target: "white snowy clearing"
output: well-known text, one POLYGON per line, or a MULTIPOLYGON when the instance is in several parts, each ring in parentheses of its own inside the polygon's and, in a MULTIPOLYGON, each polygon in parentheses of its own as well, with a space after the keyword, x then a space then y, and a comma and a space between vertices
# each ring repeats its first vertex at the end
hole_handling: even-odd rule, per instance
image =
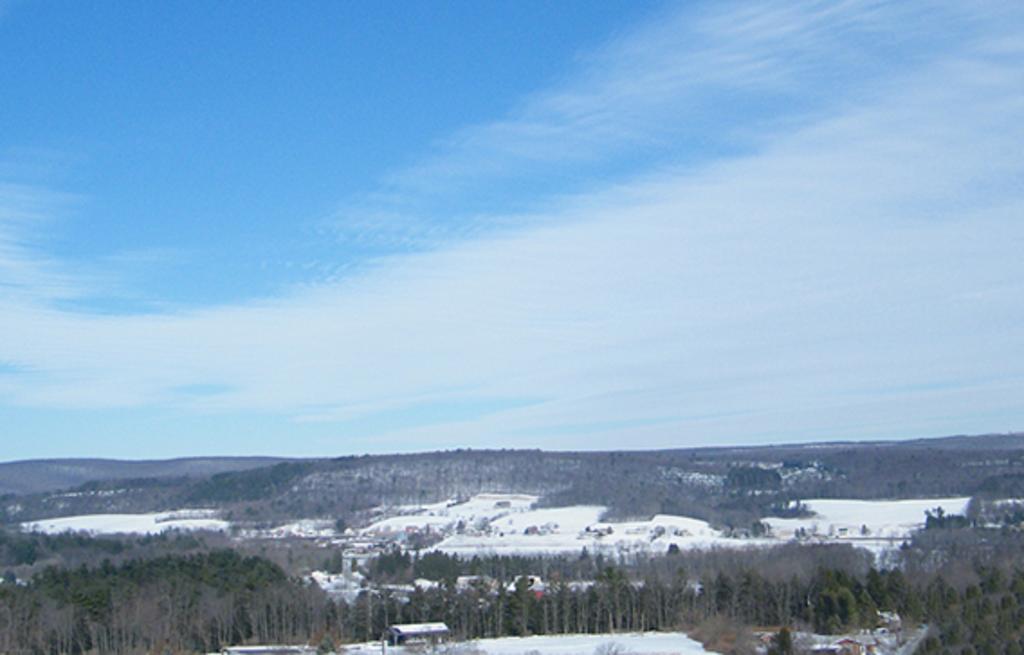
POLYGON ((802 502, 815 516, 796 519, 764 518, 771 527, 777 538, 790 539, 801 527, 810 535, 817 535, 838 541, 855 540, 891 540, 908 538, 913 530, 921 528, 925 524, 926 511, 941 507, 946 514, 964 514, 970 497, 875 501, 832 499, 813 499, 802 502))
POLYGON ((253 530, 240 530, 237 536, 249 538, 282 539, 291 537, 306 538, 327 538, 336 536, 335 523, 329 520, 315 519, 304 519, 272 528, 253 530))
POLYGON ((555 554, 579 551, 584 548, 591 552, 611 552, 621 555, 665 552, 673 544, 682 550, 763 547, 795 539, 802 528, 805 538, 819 542, 848 543, 879 553, 892 548, 925 523, 925 511, 940 507, 948 514, 963 514, 969 501, 967 497, 881 501, 814 499, 802 501, 815 516, 797 519, 766 518, 773 534, 759 539, 730 537, 701 520, 673 515, 657 515, 648 520, 623 522, 601 522, 606 507, 594 505, 531 509, 538 497, 526 495, 482 494, 463 502, 451 501, 418 507, 393 508, 401 514, 378 521, 361 531, 363 535, 402 541, 410 532, 429 531, 444 537, 434 548, 447 553, 468 556, 480 554, 555 554))
POLYGON ((410 529, 423 530, 428 528, 440 532, 454 532, 460 522, 472 528, 513 513, 526 512, 538 500, 537 496, 521 494, 479 494, 462 503, 452 500, 420 506, 396 506, 386 511, 399 514, 376 522, 361 531, 364 535, 387 536, 402 533, 410 529))
POLYGON ((657 515, 650 520, 615 523, 601 522, 607 507, 592 505, 530 509, 537 496, 500 494, 481 494, 461 503, 452 501, 419 507, 394 508, 402 514, 375 522, 361 532, 366 536, 389 537, 400 541, 408 532, 429 530, 445 537, 435 548, 446 553, 470 556, 476 554, 553 554, 579 551, 586 547, 590 552, 611 551, 618 553, 665 552, 672 543, 683 549, 722 547, 747 547, 769 544, 770 540, 735 539, 724 536, 704 521, 679 516, 657 515))
MULTIPOLYGON (((622 647, 622 652, 631 655, 703 655, 707 653, 699 643, 680 632, 660 633, 631 633, 584 635, 561 635, 484 639, 452 645, 452 652, 457 654, 462 646, 467 653, 476 651, 490 655, 522 655, 533 652, 543 655, 593 655, 597 648, 605 644, 613 643, 622 647)), ((380 641, 346 647, 342 652, 348 655, 381 655, 380 641)), ((395 655, 405 655, 413 651, 402 647, 388 647, 386 652, 395 655)))
MULTIPOLYGON (((666 552, 673 543, 682 550, 762 547, 794 539, 802 528, 805 538, 826 542, 851 543, 880 553, 925 524, 925 511, 941 507, 946 514, 964 514, 969 497, 883 501, 816 499, 802 501, 815 516, 796 519, 764 518, 772 530, 772 536, 758 539, 729 537, 699 519, 659 514, 646 521, 604 522, 600 520, 607 507, 595 505, 532 509, 536 496, 520 494, 479 494, 464 502, 449 501, 416 507, 402 506, 387 510, 395 515, 377 521, 360 531, 360 536, 400 543, 411 533, 429 531, 441 537, 435 548, 446 553, 470 556, 477 554, 542 554, 578 553, 581 549, 622 555, 666 552)), ((169 512, 142 514, 106 514, 71 516, 23 523, 22 530, 51 533, 79 531, 95 534, 156 534, 171 530, 228 530, 231 524, 217 517, 216 510, 188 509, 169 512)), ((332 537, 335 528, 331 522, 310 519, 259 532, 259 536, 273 538, 302 537, 332 537)))
POLYGON ((169 530, 206 530, 227 531, 230 523, 217 518, 216 510, 193 509, 169 512, 142 514, 101 514, 64 517, 24 523, 20 527, 25 531, 52 534, 67 532, 86 532, 94 535, 109 534, 128 534, 147 535, 163 533, 169 530))
POLYGON ((651 520, 613 523, 599 521, 606 508, 602 506, 576 506, 535 510, 499 519, 491 523, 487 532, 452 535, 437 544, 436 549, 452 554, 469 555, 480 553, 509 554, 553 554, 579 551, 585 547, 590 552, 614 552, 618 554, 665 553, 672 543, 684 550, 718 547, 741 548, 768 544, 770 540, 737 539, 724 536, 704 521, 672 515, 656 515, 651 520))

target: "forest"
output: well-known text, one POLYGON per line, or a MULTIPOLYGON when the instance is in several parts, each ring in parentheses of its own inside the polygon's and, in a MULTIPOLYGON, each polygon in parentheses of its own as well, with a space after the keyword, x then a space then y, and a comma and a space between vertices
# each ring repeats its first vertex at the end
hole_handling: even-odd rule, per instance
MULTIPOLYGON (((221 548, 205 549, 194 541, 165 539, 124 546, 116 564, 106 558, 96 564, 73 567, 45 566, 28 581, 0 584, 0 653, 207 653, 233 643, 313 643, 326 652, 344 644, 375 639, 392 622, 445 621, 458 639, 517 635, 683 629, 702 639, 713 649, 743 655, 752 652, 751 629, 789 627, 831 634, 876 625, 879 610, 898 612, 907 624, 922 622, 934 626, 918 655, 1020 655, 1024 618, 1024 570, 1020 535, 1009 531, 979 537, 976 530, 952 527, 928 529, 928 541, 907 545, 902 566, 878 571, 866 553, 846 546, 789 546, 749 552, 695 552, 653 557, 624 566, 599 556, 555 557, 477 557, 465 560, 441 554, 387 553, 368 565, 369 585, 351 602, 332 599, 268 559, 221 548), (414 576, 437 580, 440 584, 405 594, 392 592, 389 583, 407 581, 414 576), (529 577, 544 579, 543 592, 531 587, 529 577), (976 554, 968 559, 956 555, 966 547, 976 554), (461 576, 477 576, 466 585, 455 584, 461 576), (984 541, 997 542, 992 548, 977 548, 984 541)), ((72 551, 90 546, 65 538, 36 547, 72 551)), ((113 550, 112 540, 99 540, 95 555, 113 550)), ((18 553, 17 538, 7 537, 5 553, 18 553)))
MULTIPOLYGON (((125 468, 116 479, 98 479, 67 490, 3 496, 0 500, 0 523, 10 524, 50 517, 80 514, 168 511, 189 507, 216 507, 227 520, 240 524, 319 518, 357 523, 364 513, 376 506, 436 502, 486 492, 530 493, 541 497, 541 505, 602 504, 609 508, 608 519, 646 518, 657 513, 684 515, 706 520, 722 528, 747 528, 758 519, 784 511, 796 500, 808 498, 903 498, 971 495, 1011 497, 1024 495, 1024 434, 874 443, 835 443, 747 448, 703 448, 654 451, 548 452, 537 450, 456 450, 439 452, 267 462, 265 466, 182 476, 183 467, 172 468, 176 475, 130 478, 125 468)), ((24 463, 35 471, 40 463, 24 463)))

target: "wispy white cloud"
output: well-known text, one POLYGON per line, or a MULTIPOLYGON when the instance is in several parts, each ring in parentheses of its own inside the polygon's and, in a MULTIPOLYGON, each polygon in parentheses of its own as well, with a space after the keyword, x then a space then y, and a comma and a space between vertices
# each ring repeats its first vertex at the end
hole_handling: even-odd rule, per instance
POLYGON ((680 135, 690 135, 706 141, 760 141, 770 135, 769 127, 790 125, 800 110, 827 108, 871 84, 872 73, 912 68, 915 58, 970 37, 972 24, 991 21, 993 11, 936 6, 911 8, 885 3, 860 2, 766 3, 733 5, 715 4, 672 9, 629 31, 597 52, 582 54, 570 81, 537 93, 503 119, 466 128, 438 144, 436 155, 391 176, 390 192, 401 201, 410 193, 441 194, 462 190, 485 177, 529 175, 531 167, 603 161, 629 150, 657 145, 678 151, 680 135), (942 30, 943 44, 930 43, 937 25, 958 28, 942 30), (743 117, 757 122, 755 127, 743 122, 743 117), (719 123, 722 114, 733 119, 719 123))
POLYGON ((983 37, 987 43, 1001 36, 990 33, 1008 12, 1007 25, 1020 18, 998 6, 958 7, 940 4, 908 6, 873 2, 773 2, 672 6, 593 52, 582 53, 561 82, 533 94, 499 120, 465 127, 439 142, 425 158, 388 176, 376 190, 359 199, 349 199, 325 223, 325 234, 370 251, 395 252, 433 248, 541 219, 553 200, 606 187, 639 170, 672 161, 697 167, 725 153, 742 154, 754 151, 775 137, 886 91, 885 82, 983 37))
POLYGON ((55 218, 76 200, 72 195, 54 192, 27 185, 0 182, 0 288, 7 297, 26 297, 31 300, 52 300, 74 296, 83 292, 83 280, 75 278, 60 261, 42 254, 46 248, 46 235, 55 218))
MULTIPOLYGON (((40 265, 18 230, 0 224, 3 275, 41 289, 33 298, 19 293, 0 295, 0 360, 33 374, 0 386, 3 403, 61 408, 174 407, 193 412, 270 412, 294 417, 297 431, 308 421, 332 421, 357 449, 370 447, 357 436, 373 433, 377 449, 454 445, 660 446, 721 440, 896 436, 1020 427, 1024 370, 1014 353, 1024 352, 1024 223, 1023 154, 1024 67, 1018 42, 997 29, 990 40, 973 38, 875 81, 862 95, 775 130, 743 155, 639 170, 522 215, 486 214, 479 221, 518 228, 478 233, 427 251, 391 256, 336 283, 307 285, 266 301, 129 317, 70 312, 51 302, 63 277, 56 262, 40 265), (411 412, 431 403, 474 407, 421 423, 372 425, 372 417, 411 412)), ((531 101, 519 121, 468 131, 439 161, 403 174, 426 185, 447 163, 496 157, 502 167, 514 165, 522 147, 530 158, 560 157, 543 144, 657 137, 669 108, 703 87, 674 69, 673 35, 686 26, 669 22, 610 46, 598 59, 635 50, 644 64, 531 101), (676 84, 656 110, 633 110, 653 89, 676 84), (542 114, 536 137, 531 136, 531 112, 542 114), (577 89, 607 88, 588 97, 577 89)), ((877 28, 883 10, 830 3, 799 11, 789 8, 705 17, 683 34, 706 31, 706 59, 685 64, 708 75, 763 84, 779 49, 799 48, 804 58, 835 56, 836 32, 877 28), (725 30, 737 44, 717 45, 714 37, 725 30), (732 69, 706 72, 709 60, 732 69)), ((0 201, 18 208, 17 194, 8 193, 0 201)))

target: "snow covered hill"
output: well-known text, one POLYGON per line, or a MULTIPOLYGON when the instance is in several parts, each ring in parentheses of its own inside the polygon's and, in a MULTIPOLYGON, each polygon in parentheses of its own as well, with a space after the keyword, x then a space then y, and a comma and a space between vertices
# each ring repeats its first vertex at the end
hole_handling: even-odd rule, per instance
POLYGON ((837 499, 814 499, 801 502, 815 515, 807 518, 788 519, 772 518, 765 519, 777 536, 784 539, 791 538, 801 530, 809 535, 838 540, 882 540, 905 539, 914 530, 924 526, 927 511, 940 508, 947 514, 964 514, 970 497, 876 501, 837 499))
POLYGON ((470 556, 477 554, 555 554, 580 551, 585 548, 592 552, 605 551, 620 553, 639 552, 664 553, 672 543, 680 548, 743 547, 758 545, 761 541, 728 538, 704 521, 680 516, 658 515, 649 520, 613 523, 600 520, 608 508, 600 505, 583 505, 553 508, 532 508, 536 496, 514 494, 480 494, 462 503, 453 501, 420 507, 393 508, 398 515, 375 522, 362 531, 362 536, 394 539, 400 542, 412 534, 424 532, 432 533, 442 538, 435 548, 446 553, 470 556))
POLYGON ((878 552, 891 548, 924 525, 926 511, 940 507, 948 514, 963 514, 969 501, 968 497, 882 501, 870 501, 835 499, 813 499, 802 502, 815 515, 797 519, 766 518, 772 533, 762 539, 732 537, 696 518, 661 514, 645 521, 607 522, 600 520, 607 508, 598 504, 553 508, 531 508, 537 497, 525 495, 481 494, 463 502, 452 501, 419 507, 403 507, 390 510, 398 515, 376 521, 362 531, 362 535, 389 539, 400 543, 411 535, 426 532, 440 539, 434 548, 447 553, 469 556, 480 554, 559 554, 583 550, 621 554, 664 553, 673 545, 680 549, 743 548, 767 546, 799 538, 832 543, 850 543, 878 552))
POLYGON ((85 532, 96 535, 115 534, 131 534, 142 535, 157 534, 172 530, 207 530, 226 531, 229 527, 229 522, 216 518, 217 514, 214 510, 193 509, 170 512, 143 514, 104 514, 73 516, 36 521, 22 524, 22 530, 52 534, 67 532, 85 532))
MULTIPOLYGON (((271 529, 238 531, 239 538, 300 538, 327 539, 339 545, 358 540, 367 543, 400 545, 425 535, 437 550, 457 555, 500 554, 543 554, 579 553, 582 549, 620 555, 665 553, 672 545, 682 550, 697 549, 762 547, 795 539, 834 543, 850 543, 879 553, 896 545, 925 523, 925 511, 941 508, 947 514, 963 514, 970 499, 966 497, 882 501, 811 499, 802 503, 814 516, 793 519, 765 518, 772 533, 758 539, 734 537, 696 518, 660 514, 649 519, 621 522, 601 521, 607 508, 598 504, 535 509, 536 495, 487 493, 461 501, 455 500, 419 506, 401 506, 377 510, 381 517, 349 537, 337 534, 330 520, 302 520, 271 529)), ((81 515, 22 523, 22 530, 50 533, 82 531, 94 534, 154 534, 172 530, 228 530, 231 525, 213 510, 192 509, 158 513, 81 515)))

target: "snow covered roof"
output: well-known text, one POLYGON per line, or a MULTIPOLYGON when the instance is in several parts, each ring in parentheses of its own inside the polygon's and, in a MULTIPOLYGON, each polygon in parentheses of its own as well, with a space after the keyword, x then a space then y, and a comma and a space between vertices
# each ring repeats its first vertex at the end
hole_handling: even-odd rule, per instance
POLYGON ((393 632, 407 636, 426 635, 448 633, 450 628, 444 623, 440 622, 434 623, 404 624, 394 624, 388 629, 393 632))
POLYGON ((224 648, 222 652, 226 655, 307 655, 316 652, 313 648, 306 646, 276 645, 253 645, 249 646, 233 646, 224 648))

